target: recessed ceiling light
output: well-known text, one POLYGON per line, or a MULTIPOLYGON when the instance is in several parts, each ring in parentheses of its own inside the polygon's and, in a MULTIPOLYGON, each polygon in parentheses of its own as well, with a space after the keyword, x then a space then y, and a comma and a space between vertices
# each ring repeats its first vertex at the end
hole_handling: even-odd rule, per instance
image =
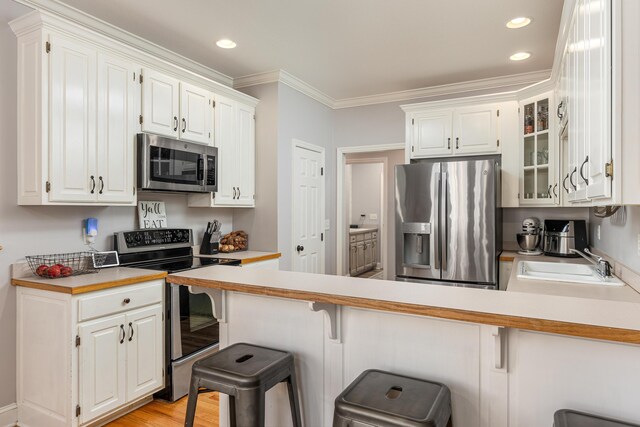
POLYGON ((530 24, 533 21, 529 18, 525 17, 518 17, 511 19, 506 25, 508 28, 515 29, 524 27, 530 24))
POLYGON ((216 45, 221 48, 227 49, 231 49, 236 47, 237 45, 234 41, 227 39, 221 39, 216 42, 216 45))
POLYGON ((521 61, 529 58, 532 55, 528 52, 518 52, 512 55, 511 55, 509 59, 513 61, 521 61))

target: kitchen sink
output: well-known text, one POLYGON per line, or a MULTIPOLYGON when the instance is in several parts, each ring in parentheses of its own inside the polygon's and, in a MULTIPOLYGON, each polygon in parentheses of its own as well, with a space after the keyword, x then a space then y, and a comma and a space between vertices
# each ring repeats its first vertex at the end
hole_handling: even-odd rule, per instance
POLYGON ((616 277, 603 278, 597 273, 592 265, 571 263, 540 262, 526 261, 519 261, 517 278, 520 279, 562 282, 580 284, 611 286, 622 286, 625 284, 616 277))

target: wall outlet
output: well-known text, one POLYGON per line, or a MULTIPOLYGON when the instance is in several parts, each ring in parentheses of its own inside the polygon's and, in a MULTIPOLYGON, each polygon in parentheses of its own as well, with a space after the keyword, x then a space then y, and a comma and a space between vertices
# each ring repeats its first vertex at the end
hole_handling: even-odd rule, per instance
POLYGON ((373 213, 369 214, 369 219, 372 220, 377 220, 378 218, 377 214, 373 213))
POLYGON ((601 225, 597 225, 596 230, 596 236, 599 241, 601 239, 600 226, 601 225))

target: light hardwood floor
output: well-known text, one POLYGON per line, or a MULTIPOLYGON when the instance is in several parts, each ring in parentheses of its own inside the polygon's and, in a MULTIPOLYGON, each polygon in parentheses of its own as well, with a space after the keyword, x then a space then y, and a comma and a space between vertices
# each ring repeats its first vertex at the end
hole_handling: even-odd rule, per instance
MULTIPOLYGON (((187 400, 187 396, 173 403, 160 400, 156 400, 108 424, 107 427, 178 427, 184 425, 187 400)), ((217 427, 219 416, 219 397, 218 393, 203 393, 199 395, 194 426, 195 427, 217 427)))

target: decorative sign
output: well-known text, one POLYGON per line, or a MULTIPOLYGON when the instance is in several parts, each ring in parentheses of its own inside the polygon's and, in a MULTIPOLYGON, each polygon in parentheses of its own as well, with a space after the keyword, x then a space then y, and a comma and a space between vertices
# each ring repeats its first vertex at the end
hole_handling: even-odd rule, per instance
POLYGON ((158 201, 140 201, 138 204, 139 228, 144 229, 167 228, 167 219, 165 207, 165 203, 158 201))

